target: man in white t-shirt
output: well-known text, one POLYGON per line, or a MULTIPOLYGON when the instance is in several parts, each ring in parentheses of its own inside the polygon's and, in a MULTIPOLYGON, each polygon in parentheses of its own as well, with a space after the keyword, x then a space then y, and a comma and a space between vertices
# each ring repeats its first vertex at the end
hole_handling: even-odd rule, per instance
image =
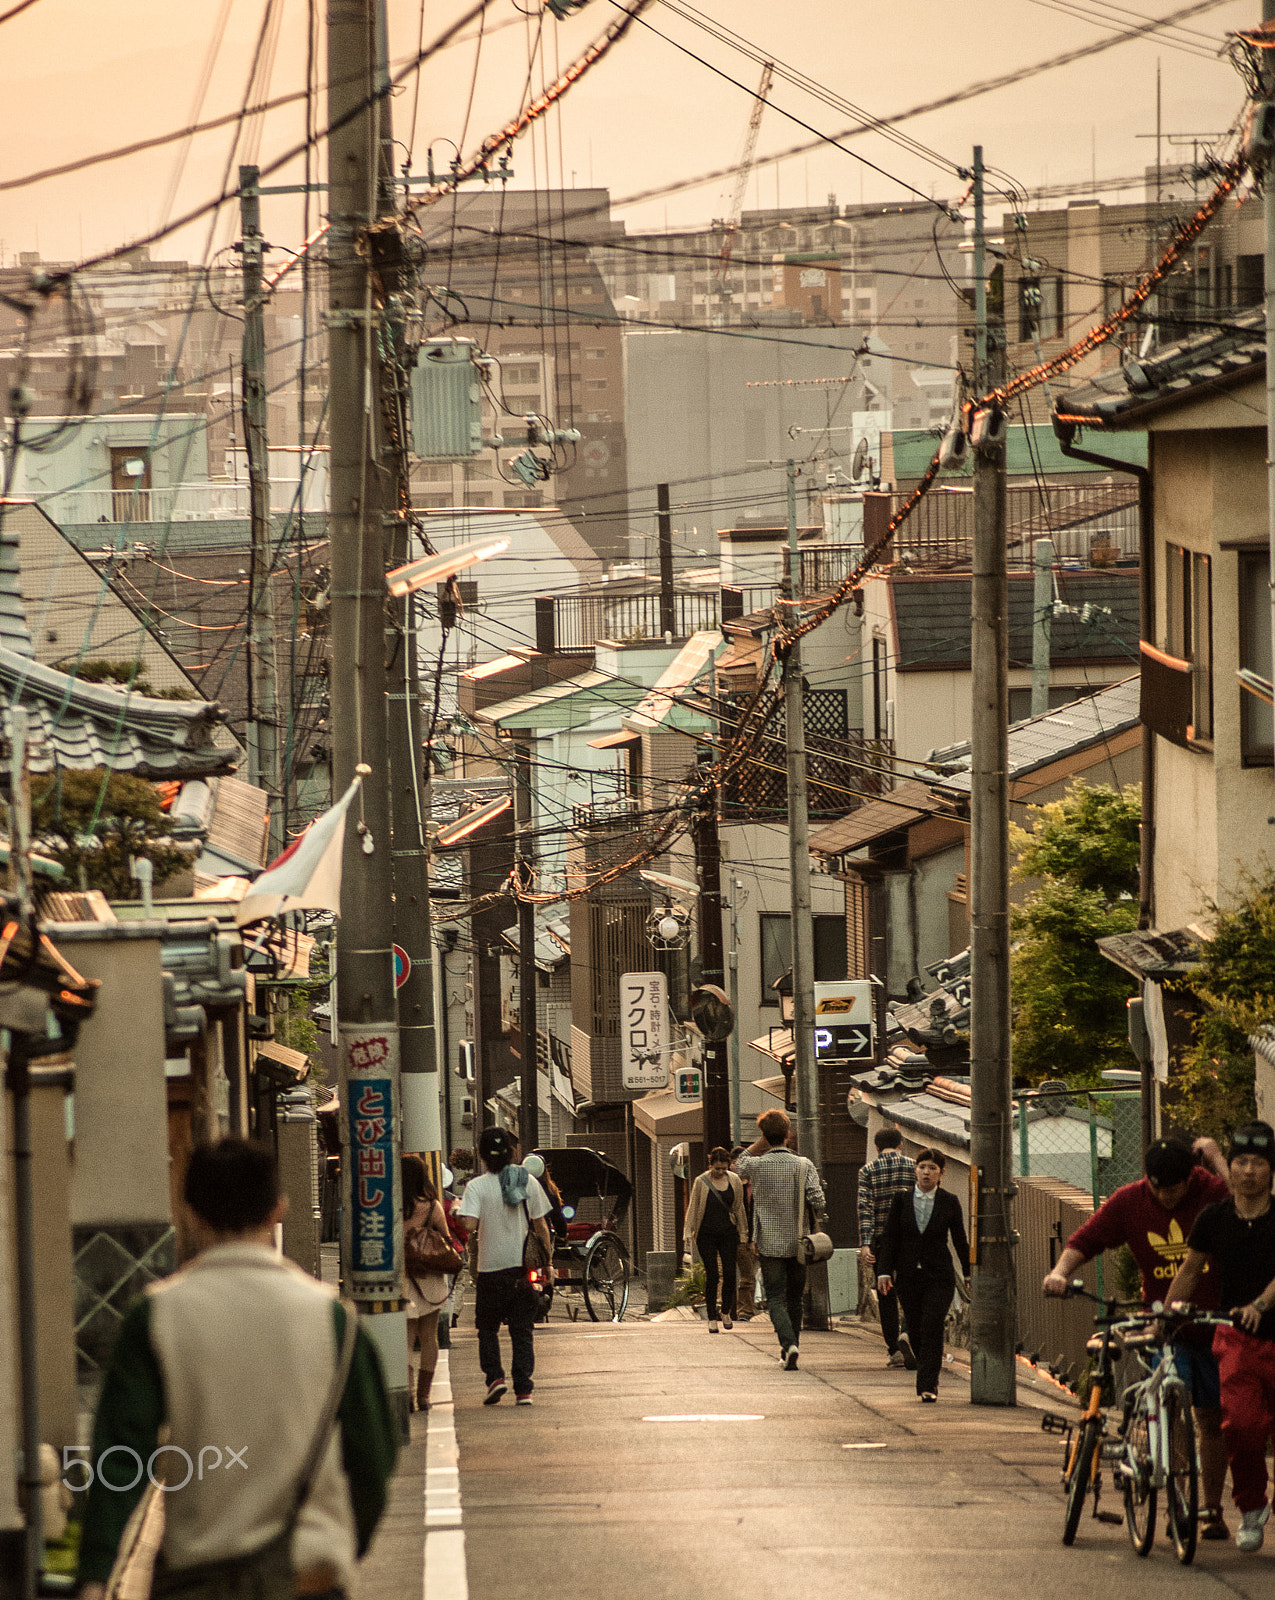
POLYGON ((551 1208, 548 1198, 538 1181, 514 1161, 515 1141, 503 1128, 485 1128, 479 1138, 479 1152, 488 1170, 468 1183, 456 1216, 466 1231, 478 1230, 475 1322, 478 1334, 480 1360, 487 1385, 484 1405, 497 1404, 507 1392, 499 1334, 502 1323, 509 1327, 512 1350, 512 1373, 516 1404, 529 1406, 532 1402, 534 1359, 534 1303, 526 1285, 522 1258, 528 1229, 533 1228, 547 1251, 553 1250, 546 1218, 551 1208))

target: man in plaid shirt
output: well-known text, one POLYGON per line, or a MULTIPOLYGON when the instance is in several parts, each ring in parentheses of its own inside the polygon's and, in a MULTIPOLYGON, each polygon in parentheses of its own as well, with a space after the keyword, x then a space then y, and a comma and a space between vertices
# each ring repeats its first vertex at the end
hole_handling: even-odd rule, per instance
MULTIPOLYGON (((873 1137, 878 1155, 861 1169, 858 1188, 858 1219, 860 1239, 860 1261, 864 1269, 871 1269, 875 1262, 874 1247, 883 1233, 894 1196, 912 1191, 915 1186, 915 1164, 901 1152, 901 1135, 896 1128, 883 1128, 873 1137)), ((906 1334, 901 1335, 898 1299, 893 1285, 889 1292, 878 1296, 881 1329, 889 1352, 888 1365, 914 1370, 917 1362, 906 1334)))

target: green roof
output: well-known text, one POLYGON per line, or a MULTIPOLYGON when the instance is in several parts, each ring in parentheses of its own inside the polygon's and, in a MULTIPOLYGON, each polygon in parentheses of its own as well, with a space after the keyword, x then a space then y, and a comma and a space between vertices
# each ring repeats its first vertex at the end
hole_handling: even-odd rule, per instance
POLYGON ((576 677, 558 681, 490 706, 474 714, 476 721, 490 723, 506 731, 554 732, 589 722, 600 712, 611 711, 617 722, 622 714, 633 709, 649 691, 646 686, 615 677, 605 672, 593 670, 576 677))
MULTIPOLYGON (((1007 463, 1009 475, 1030 476, 1039 471, 1051 475, 1095 472, 1093 465, 1064 456, 1051 426, 1038 424, 1029 427, 1014 423, 1008 430, 1007 463)), ((924 430, 895 430, 893 436, 895 481, 918 478, 923 475, 939 443, 935 433, 924 430)), ((1147 462, 1146 436, 1139 434, 1109 435, 1104 431, 1093 444, 1096 453, 1144 467, 1147 462)), ((972 457, 968 456, 963 471, 943 474, 944 479, 973 476, 972 457)), ((1077 444, 1085 448, 1083 439, 1077 437, 1077 444)))

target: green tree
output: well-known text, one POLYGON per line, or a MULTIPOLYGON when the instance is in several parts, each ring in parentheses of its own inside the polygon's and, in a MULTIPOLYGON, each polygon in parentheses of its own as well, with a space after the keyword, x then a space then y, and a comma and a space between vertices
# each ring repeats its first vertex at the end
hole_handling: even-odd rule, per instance
POLYGON ((138 898, 139 886, 131 875, 130 860, 136 857, 152 861, 156 889, 189 864, 189 853, 170 839, 172 824, 161 808, 155 787, 144 779, 100 769, 58 772, 32 780, 32 824, 35 847, 65 867, 71 885, 83 884, 116 899, 138 898))
POLYGON ((1214 929, 1212 939, 1202 947, 1200 962, 1176 988, 1189 988, 1200 1002, 1201 1012, 1194 1022, 1192 1048, 1176 1066, 1173 1118, 1184 1130, 1219 1137, 1255 1115, 1253 1052, 1247 1038, 1275 1021, 1275 872, 1268 868, 1262 875, 1245 874, 1233 904, 1224 908, 1210 901, 1206 910, 1214 929))
POLYGON ((1081 1084, 1097 1083, 1104 1068, 1129 1066, 1125 1003, 1133 988, 1127 977, 1098 952, 1096 939, 1132 930, 1137 918, 1140 804, 1138 788, 1089 787, 1077 781, 1062 799, 1034 809, 1031 828, 1011 827, 1011 847, 1018 853, 1011 880, 1037 884, 1010 916, 1015 945, 1011 961, 1014 1071, 1034 1082, 1053 1077, 1081 1084))

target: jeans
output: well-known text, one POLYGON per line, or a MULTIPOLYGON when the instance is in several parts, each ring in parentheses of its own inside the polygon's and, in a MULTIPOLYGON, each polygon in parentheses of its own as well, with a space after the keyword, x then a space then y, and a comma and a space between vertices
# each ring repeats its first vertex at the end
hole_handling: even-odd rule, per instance
POLYGON ((916 1394, 936 1393, 943 1362, 946 1320, 955 1292, 955 1277, 948 1273, 933 1274, 911 1274, 895 1280, 895 1292, 907 1323, 910 1341, 917 1361, 916 1378, 916 1394))
POLYGON ((768 1311, 782 1351, 798 1345, 802 1318, 802 1305, 805 1287, 806 1271, 804 1264, 795 1257, 779 1257, 761 1256, 760 1264, 768 1311))
POLYGON ((501 1323, 508 1325, 512 1349, 512 1376, 515 1395, 531 1394, 534 1388, 532 1377, 534 1369, 533 1307, 525 1302, 522 1289, 523 1268, 514 1268, 476 1274, 475 1323, 478 1333, 480 1363, 488 1385, 505 1377, 500 1344, 501 1323))
POLYGON ((737 1258, 738 1234, 733 1230, 729 1232, 709 1232, 701 1229, 696 1236, 696 1247, 705 1268, 705 1282, 708 1320, 716 1321, 718 1316, 719 1256, 720 1260, 721 1308, 723 1314, 733 1318, 736 1309, 737 1287, 737 1258))
POLYGON ((1221 1382, 1222 1426, 1231 1471, 1234 1503, 1241 1512, 1260 1509, 1266 1502, 1268 1481, 1266 1465, 1267 1440, 1275 1429, 1275 1341, 1259 1338, 1236 1328, 1218 1328, 1214 1332, 1214 1352, 1217 1358, 1221 1382))

